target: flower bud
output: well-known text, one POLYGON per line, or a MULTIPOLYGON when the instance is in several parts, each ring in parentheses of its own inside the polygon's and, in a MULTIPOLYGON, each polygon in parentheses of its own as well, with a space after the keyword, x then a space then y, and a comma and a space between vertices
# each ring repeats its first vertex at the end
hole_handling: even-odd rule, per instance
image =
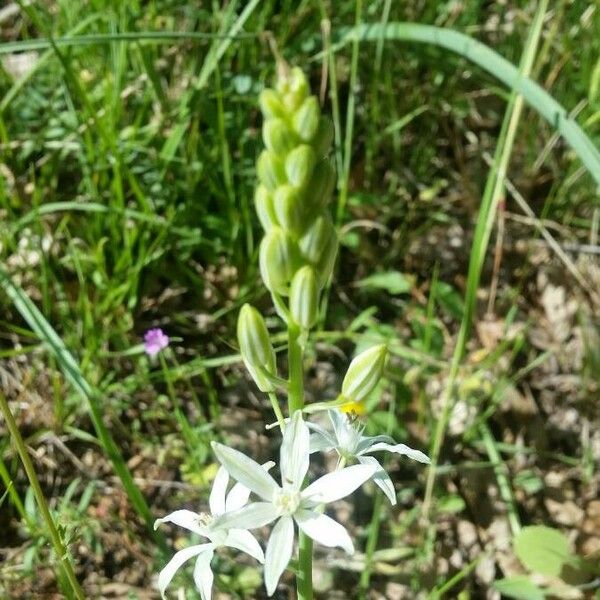
POLYGON ((275 355, 264 319, 257 309, 248 304, 244 304, 239 313, 237 325, 237 336, 241 354, 244 360, 248 362, 256 368, 263 367, 270 372, 274 372, 275 359, 275 355))
POLYGON ((319 289, 316 276, 314 270, 309 266, 304 266, 296 272, 292 280, 290 288, 290 296, 289 305, 290 313, 294 321, 304 329, 310 329, 316 322, 318 314, 318 305, 319 289))
POLYGON ((266 150, 260 154, 257 163, 257 171, 259 179, 264 186, 269 190, 273 190, 279 185, 285 183, 286 179, 285 172, 282 161, 273 153, 266 150))
POLYGON ((298 251, 296 245, 287 233, 278 227, 273 227, 266 235, 261 242, 259 256, 259 263, 261 275, 266 286, 269 290, 284 295, 288 295, 288 284, 293 274, 299 266, 299 262, 298 251))
POLYGON ((259 96, 259 102, 261 110, 265 118, 274 118, 285 117, 286 113, 286 110, 278 93, 271 89, 264 89, 259 96))
POLYGON ((275 118, 273 119, 268 119, 264 121, 262 130, 263 140, 268 150, 276 154, 285 155, 292 149, 296 142, 294 133, 288 127, 283 119, 275 118))
POLYGON ((298 146, 289 153, 285 162, 285 172, 290 184, 300 188, 306 185, 310 180, 316 161, 316 157, 313 148, 307 144, 303 144, 298 146))
POLYGON ((289 111, 293 111, 297 110, 309 94, 309 86, 306 77, 300 68, 294 67, 288 75, 278 81, 277 86, 277 90, 282 96, 284 104, 289 111))
POLYGON ((327 250, 331 243, 331 239, 336 237, 334 227, 328 214, 324 212, 321 216, 317 217, 308 230, 300 240, 299 244, 302 255, 307 261, 315 265, 321 260, 323 253, 327 250))
POLYGON ((285 229, 297 235, 305 228, 304 213, 305 213, 303 203, 298 194, 298 191, 290 185, 284 185, 277 188, 274 194, 273 205, 276 217, 281 226, 285 229))
POLYGON ((312 143, 317 157, 326 156, 330 149, 334 136, 334 129, 331 120, 326 117, 320 116, 319 125, 313 140, 312 143))
POLYGON ((360 402, 366 398, 373 390, 379 382, 382 376, 387 355, 387 349, 384 343, 376 346, 372 347, 358 355, 351 363, 345 376, 342 385, 342 396, 350 402, 360 402))
POLYGON ((263 228, 266 232, 274 226, 278 225, 273 205, 273 198, 264 185, 259 184, 255 192, 254 198, 255 208, 260 221, 263 228))
POLYGON ((316 270, 318 277, 319 286, 324 288, 331 276, 337 255, 338 247, 339 245, 337 236, 334 230, 332 237, 330 237, 327 245, 321 254, 321 257, 316 266, 316 270))
POLYGON ((243 362, 259 389, 264 392, 274 391, 274 386, 265 375, 262 368, 272 375, 276 375, 275 355, 264 320, 258 311, 249 304, 245 304, 240 311, 238 319, 237 330, 238 341, 243 362))
POLYGON ((326 207, 331 197, 336 181, 336 174, 331 162, 327 159, 323 158, 316 163, 313 173, 305 194, 306 200, 311 210, 311 214, 317 215, 326 207))
POLYGON ((295 131, 303 142, 310 142, 318 131, 320 119, 320 107, 316 96, 309 96, 303 103, 293 116, 293 126, 295 131))

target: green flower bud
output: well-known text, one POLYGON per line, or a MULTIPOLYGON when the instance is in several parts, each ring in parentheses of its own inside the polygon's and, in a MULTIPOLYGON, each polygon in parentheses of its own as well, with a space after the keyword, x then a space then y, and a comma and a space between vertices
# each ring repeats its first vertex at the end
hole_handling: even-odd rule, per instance
POLYGON ((303 103, 293 116, 293 126, 295 131, 303 142, 310 142, 318 131, 320 119, 320 107, 316 96, 309 96, 303 103))
POLYGON ((241 309, 238 317, 237 334, 241 354, 245 365, 260 390, 265 392, 273 390, 273 386, 260 370, 264 369, 273 375, 276 375, 275 355, 268 331, 263 318, 257 310, 249 304, 245 304, 241 309))
POLYGON ((311 214, 315 215, 321 212, 327 205, 331 198, 336 182, 336 174, 331 162, 325 158, 318 161, 315 166, 311 179, 305 193, 306 202, 310 208, 311 214))
POLYGON ((334 136, 334 129, 331 121, 328 117, 320 116, 319 125, 314 138, 312 142, 315 152, 318 157, 326 156, 329 152, 334 136))
POLYGON ((360 354, 352 361, 344 378, 342 385, 342 396, 352 402, 360 402, 366 398, 373 390, 379 382, 383 374, 387 353, 386 345, 382 344, 370 348, 360 354))
POLYGON ((294 186, 300 188, 305 186, 310 180, 316 161, 316 156, 312 147, 306 144, 301 144, 289 153, 285 162, 285 170, 289 183, 294 186))
POLYGON ((273 204, 276 217, 281 226, 285 229, 296 235, 302 232, 305 227, 304 210, 303 203, 296 189, 289 185, 284 185, 277 188, 274 194, 274 199, 273 204))
POLYGON ((299 259, 297 247, 288 234, 278 227, 273 227, 262 240, 259 253, 259 263, 261 275, 266 286, 269 290, 284 295, 288 295, 288 285, 294 273, 299 266, 299 259))
POLYGON ((291 282, 289 307, 291 315, 294 321, 304 329, 310 329, 316 322, 318 314, 318 305, 319 289, 316 276, 314 270, 309 266, 304 266, 296 272, 291 282))
POLYGON ((256 367, 261 366, 272 372, 275 362, 275 356, 268 331, 264 320, 258 310, 249 304, 244 304, 239 313, 237 325, 237 335, 241 353, 246 360, 256 367))
POLYGON ((282 96, 284 104, 289 111, 293 111, 297 110, 310 93, 308 82, 301 68, 295 67, 287 75, 279 79, 277 86, 277 90, 282 96))
POLYGON ((263 124, 262 135, 263 133, 263 140, 268 150, 275 154, 284 155, 288 153, 294 146, 296 141, 293 133, 288 127, 283 119, 274 118, 265 120, 263 124))
POLYGON ((337 255, 338 248, 339 244, 335 230, 332 236, 331 236, 327 245, 321 254, 321 257, 318 262, 316 268, 320 287, 324 287, 327 283, 331 276, 337 255))
POLYGON ((286 177, 282 161, 273 153, 266 150, 260 154, 257 163, 257 171, 259 179, 264 186, 269 190, 273 190, 279 185, 285 183, 286 177))
POLYGON ((265 118, 272 118, 285 117, 287 112, 278 93, 271 89, 264 89, 259 96, 259 102, 261 110, 265 118))
POLYGON ((278 224, 274 209, 272 196, 264 185, 259 184, 255 192, 254 198, 255 208, 263 229, 267 231, 278 224))
POLYGON ((330 247, 332 238, 335 240, 336 236, 334 227, 328 214, 324 213, 315 220, 299 242, 300 249, 303 257, 309 262, 316 266, 320 261, 324 252, 330 247))

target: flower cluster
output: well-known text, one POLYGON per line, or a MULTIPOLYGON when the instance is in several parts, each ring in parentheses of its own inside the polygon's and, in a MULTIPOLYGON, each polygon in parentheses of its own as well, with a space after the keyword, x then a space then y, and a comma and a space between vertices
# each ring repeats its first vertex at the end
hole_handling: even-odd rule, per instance
POLYGON ((396 502, 394 488, 389 477, 377 460, 365 453, 383 450, 403 454, 421 462, 429 462, 425 455, 402 444, 392 445, 394 441, 386 436, 364 437, 346 415, 337 411, 328 412, 334 429, 329 431, 315 424, 306 423, 300 411, 296 411, 285 428, 280 453, 281 485, 269 474, 268 469, 272 464, 260 465, 241 452, 215 442, 212 447, 222 466, 217 473, 209 500, 210 514, 198 514, 188 510, 177 510, 155 523, 173 523, 208 539, 208 543, 191 546, 177 552, 159 575, 159 589, 164 598, 166 588, 179 568, 188 560, 195 557, 194 580, 203 600, 210 600, 213 576, 210 564, 216 549, 227 546, 247 553, 264 565, 264 576, 267 593, 272 595, 293 554, 296 526, 316 542, 328 547, 340 547, 351 555, 354 551, 354 545, 346 529, 322 511, 324 506, 349 495, 370 479, 380 486, 392 502, 396 502), (328 451, 334 449, 347 461, 357 458, 358 464, 338 468, 305 486, 311 452, 319 450, 328 451), (248 530, 262 527, 275 522, 264 553, 256 539, 248 530), (229 475, 238 481, 226 497, 229 475), (247 504, 251 492, 258 496, 258 501, 247 504))

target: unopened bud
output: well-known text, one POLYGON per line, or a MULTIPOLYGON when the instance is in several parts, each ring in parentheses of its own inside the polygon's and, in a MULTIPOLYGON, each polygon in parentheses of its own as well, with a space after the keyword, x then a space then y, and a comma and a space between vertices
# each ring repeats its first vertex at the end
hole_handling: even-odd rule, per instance
POLYGON ((286 108, 291 111, 297 110, 309 94, 309 86, 306 77, 300 68, 294 67, 284 78, 279 80, 277 84, 277 89, 281 95, 286 108))
POLYGON ((313 148, 306 144, 302 144, 291 151, 287 157, 285 164, 285 172, 290 184, 299 188, 305 186, 310 180, 316 161, 316 157, 313 148))
POLYGON ((260 155, 257 162, 257 171, 259 179, 264 186, 269 190, 273 191, 278 185, 285 183, 286 177, 284 167, 282 162, 274 153, 264 150, 260 155))
POLYGON ((245 304, 241 309, 238 317, 237 334, 241 355, 245 365, 261 391, 270 391, 274 388, 261 371, 263 369, 272 374, 276 375, 275 356, 266 325, 263 318, 257 310, 249 304, 245 304))
POLYGON ((305 225, 304 214, 305 214, 304 205, 298 194, 298 191, 290 185, 284 185, 277 188, 274 195, 273 202, 274 210, 278 221, 283 228, 297 235, 304 229, 305 225))
POLYGON ((294 321, 304 329, 310 329, 316 322, 318 314, 318 303, 319 289, 316 276, 314 270, 309 266, 304 266, 296 272, 292 280, 290 288, 290 298, 289 305, 290 313, 294 321))
POLYGON ((271 195, 264 185, 259 184, 255 191, 254 200, 256 211, 262 226, 265 232, 269 231, 272 227, 278 225, 273 205, 273 199, 271 195))
POLYGON ((315 265, 321 260, 323 254, 331 244, 331 239, 335 237, 335 229, 328 214, 325 213, 314 220, 309 229, 300 240, 299 244, 302 255, 307 261, 315 265))
POLYGON ((276 118, 274 119, 268 119, 264 121, 262 130, 263 140, 268 150, 276 154, 285 155, 293 148, 297 139, 293 132, 290 130, 283 119, 276 118))
POLYGON ((278 93, 271 89, 266 88, 260 93, 259 102, 261 110, 265 118, 276 118, 285 117, 286 113, 286 110, 278 93))
POLYGON ((321 212, 327 205, 331 198, 336 181, 336 173, 329 159, 323 158, 316 163, 314 170, 306 191, 305 196, 311 210, 311 214, 315 215, 321 212))
POLYGON ((374 389, 382 377, 387 355, 387 349, 385 345, 381 344, 368 349, 357 356, 351 363, 345 376, 343 381, 341 395, 350 402, 360 402, 366 398, 374 389))
POLYGON ((321 254, 321 257, 316 266, 316 271, 318 275, 318 281, 320 286, 323 287, 327 284, 331 276, 337 255, 339 243, 335 230, 333 234, 330 238, 327 245, 321 254))
POLYGON ((293 274, 299 266, 299 260, 297 248, 293 240, 280 227, 273 227, 262 240, 259 255, 259 263, 261 275, 266 286, 270 290, 283 295, 287 295, 289 282, 293 274))
POLYGON ((310 142, 318 131, 320 118, 320 107, 316 96, 309 96, 295 113, 293 119, 293 123, 294 129, 303 142, 310 142))
POLYGON ((321 116, 316 134, 312 142, 315 152, 318 157, 326 156, 329 152, 334 136, 334 129, 331 121, 328 117, 321 116))

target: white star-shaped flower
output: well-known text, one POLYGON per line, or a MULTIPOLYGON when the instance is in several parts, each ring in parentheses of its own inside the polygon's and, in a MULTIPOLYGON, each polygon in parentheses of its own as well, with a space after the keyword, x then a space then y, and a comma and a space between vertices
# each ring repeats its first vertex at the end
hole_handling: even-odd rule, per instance
MULTIPOLYGON (((154 525, 155 529, 162 523, 173 523, 201 536, 207 538, 209 542, 188 547, 178 551, 161 571, 158 578, 158 585, 162 598, 165 599, 165 591, 177 571, 189 559, 197 557, 193 574, 194 582, 203 600, 210 600, 213 581, 213 574, 210 565, 216 548, 227 546, 243 551, 264 564, 264 553, 253 534, 243 528, 213 528, 214 520, 229 511, 236 511, 246 505, 251 491, 237 482, 226 496, 226 492, 230 477, 225 468, 220 467, 214 480, 209 499, 210 513, 198 513, 188 510, 177 510, 162 518, 156 520, 154 525)), ((265 473, 274 463, 268 463, 259 468, 265 473)))
POLYGON ((266 588, 269 595, 274 593, 281 575, 290 561, 294 544, 294 521, 303 532, 314 540, 328 547, 340 547, 350 554, 354 552, 352 540, 344 527, 331 518, 315 509, 320 505, 338 500, 350 494, 372 476, 377 468, 373 465, 363 464, 350 466, 325 475, 303 489, 303 483, 309 467, 309 443, 310 433, 300 411, 296 411, 286 427, 280 452, 281 486, 257 463, 240 452, 217 443, 212 444, 218 459, 234 478, 260 497, 262 501, 250 504, 236 512, 225 514, 215 521, 215 527, 252 529, 266 525, 276 520, 267 545, 264 572, 266 588))
POLYGON ((387 496, 393 506, 397 503, 393 484, 389 476, 378 460, 368 454, 378 451, 386 451, 406 456, 421 463, 429 464, 430 460, 422 451, 415 450, 404 444, 396 444, 391 436, 383 435, 370 437, 363 435, 364 427, 353 423, 347 415, 337 410, 330 410, 328 413, 333 430, 329 431, 313 422, 308 425, 313 432, 310 441, 310 452, 335 450, 346 463, 355 460, 362 464, 374 466, 375 470, 372 478, 387 496))

